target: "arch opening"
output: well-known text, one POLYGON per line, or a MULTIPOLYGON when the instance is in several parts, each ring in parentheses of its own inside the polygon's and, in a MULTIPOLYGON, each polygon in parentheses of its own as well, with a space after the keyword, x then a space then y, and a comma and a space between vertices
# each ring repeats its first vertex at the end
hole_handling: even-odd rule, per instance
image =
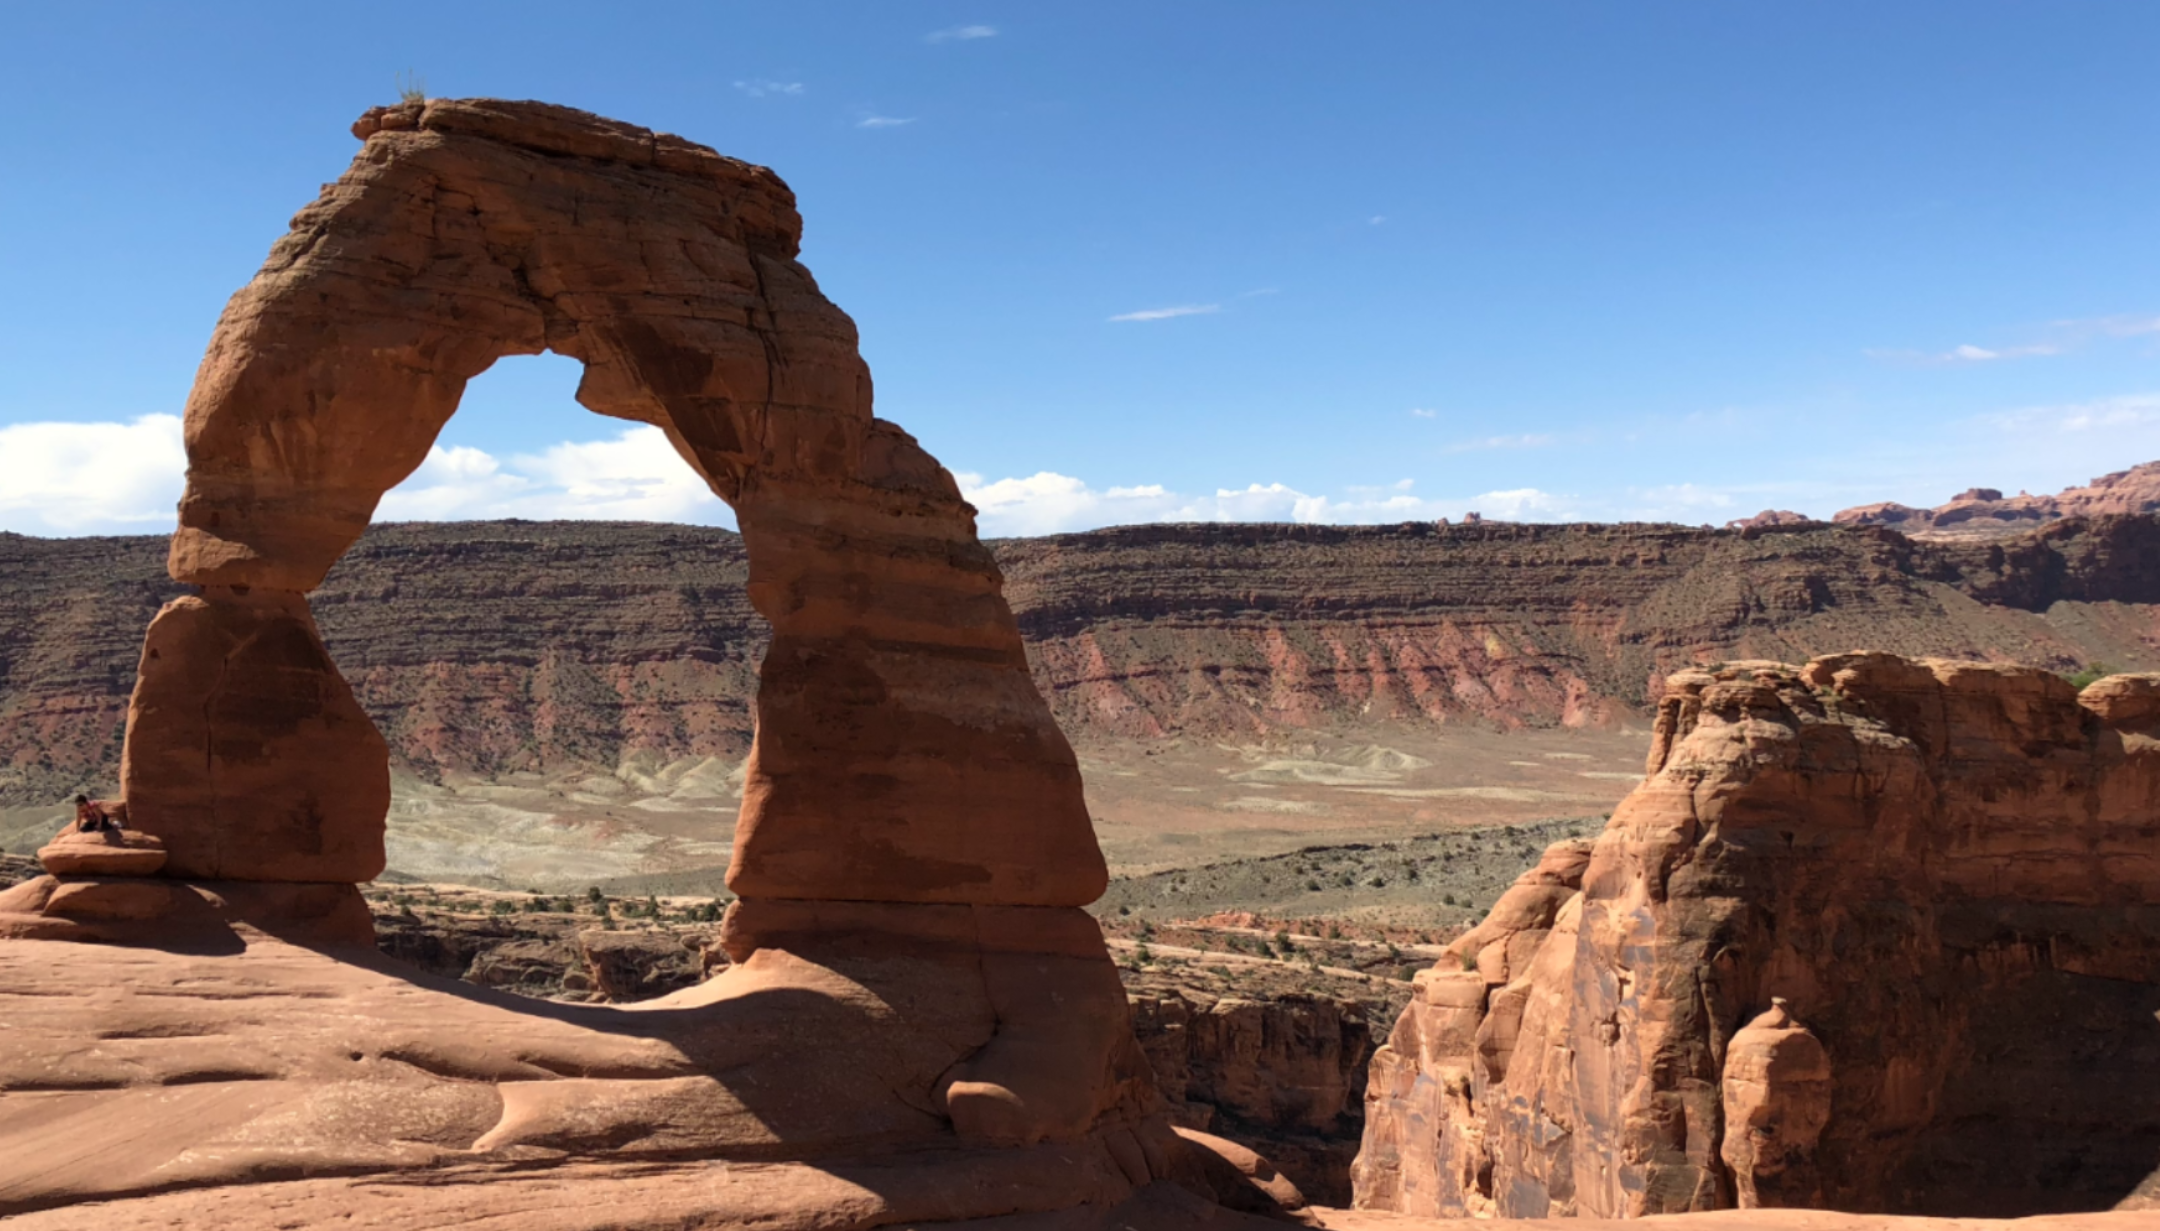
POLYGON ((466 104, 427 103, 414 127, 371 130, 353 169, 308 209, 223 317, 188 406, 189 481, 171 554, 172 575, 204 590, 152 624, 183 662, 216 663, 216 689, 276 678, 284 708, 239 707, 206 729, 185 707, 202 683, 167 667, 145 671, 131 709, 121 788, 145 825, 169 838, 177 872, 257 879, 364 880, 380 870, 388 751, 324 652, 305 597, 361 535, 383 496, 422 467, 472 379, 504 357, 553 352, 584 364, 575 397, 588 410, 655 429, 735 512, 746 552, 748 601, 771 623, 728 883, 744 899, 1075 907, 1098 896, 1107 878, 1082 799, 1076 760, 1033 686, 996 567, 950 474, 897 427, 874 419, 853 325, 794 258, 801 230, 791 196, 775 176, 683 143, 674 167, 652 160, 672 137, 624 147, 466 114, 466 104))
POLYGON ((578 404, 575 397, 585 371, 582 362, 551 352, 505 356, 468 381, 459 401, 416 470, 383 495, 372 522, 498 520, 638 521, 737 528, 734 512, 656 426, 606 419, 578 404))

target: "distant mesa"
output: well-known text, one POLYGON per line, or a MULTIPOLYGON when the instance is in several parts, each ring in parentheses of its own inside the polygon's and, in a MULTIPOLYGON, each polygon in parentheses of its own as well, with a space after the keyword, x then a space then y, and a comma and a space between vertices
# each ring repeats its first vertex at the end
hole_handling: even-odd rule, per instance
POLYGON ((1788 510, 1767 509, 1751 517, 1727 522, 1726 529, 1743 530, 1788 526, 1804 526, 1820 524, 1818 520, 1801 513, 1788 510))
POLYGON ((2083 487, 2074 487, 2052 496, 2034 496, 2024 492, 2007 499, 2000 489, 1980 487, 1968 489, 1937 508, 1925 509, 1887 502, 1858 506, 1835 513, 1833 521, 1840 524, 1888 526, 1914 538, 1996 538, 2069 517, 2160 512, 2160 460, 2102 476, 2083 487))

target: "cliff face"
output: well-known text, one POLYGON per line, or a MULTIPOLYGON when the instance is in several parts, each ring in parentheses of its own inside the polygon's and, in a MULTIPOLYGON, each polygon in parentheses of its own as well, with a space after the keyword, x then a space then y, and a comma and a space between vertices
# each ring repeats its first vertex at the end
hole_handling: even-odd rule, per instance
POLYGON ((1455 950, 1465 969, 1421 973, 1418 996, 1373 1062, 1356 1198, 1363 1207, 1431 1214, 1630 1216, 1755 1204, 1947 1215, 2104 1209, 2132 1194, 2152 1169, 2160 1132, 2160 677, 2110 677, 2079 694, 2055 675, 2031 669, 1856 654, 1818 659, 1801 668, 1755 662, 1675 675, 1660 706, 1648 780, 1621 806, 1586 858, 1557 846, 1455 950))
MULTIPOLYGON (((1999 543, 1917 543, 1884 528, 1780 527, 1732 532, 1653 526, 1155 526, 993 543, 1039 685, 1075 740, 1247 736, 1304 728, 1473 719, 1505 725, 1613 722, 1653 704, 1665 674, 1692 663, 1739 657, 1799 658, 1856 647, 2053 665, 2160 666, 2160 518, 2068 519, 1999 543)), ((737 535, 711 528, 600 523, 459 523, 374 527, 312 597, 326 644, 405 771, 428 777, 740 757, 750 742, 749 704, 767 633, 743 596, 746 562, 737 535)), ((179 589, 163 576, 164 538, 40 540, 0 534, 0 732, 0 805, 36 803, 109 786, 145 621, 179 589)))
POLYGON ((1365 1070, 1373 1049, 1372 1030, 1363 1004, 1327 996, 1219 997, 1189 988, 1130 991, 1135 1032, 1178 1125, 1227 1137, 1258 1151, 1292 1178, 1308 1199, 1327 1205, 1346 1205, 1351 1197, 1350 1168, 1359 1143, 1365 1070))

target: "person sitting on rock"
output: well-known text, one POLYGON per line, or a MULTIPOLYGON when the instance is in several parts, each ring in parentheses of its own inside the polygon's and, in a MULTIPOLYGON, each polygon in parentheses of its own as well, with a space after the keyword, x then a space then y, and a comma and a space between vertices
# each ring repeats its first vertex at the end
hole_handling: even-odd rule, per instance
POLYGON ((99 832, 107 830, 118 831, 122 828, 118 820, 109 809, 105 801, 89 799, 86 795, 79 794, 75 797, 76 813, 76 829, 81 832, 99 832))

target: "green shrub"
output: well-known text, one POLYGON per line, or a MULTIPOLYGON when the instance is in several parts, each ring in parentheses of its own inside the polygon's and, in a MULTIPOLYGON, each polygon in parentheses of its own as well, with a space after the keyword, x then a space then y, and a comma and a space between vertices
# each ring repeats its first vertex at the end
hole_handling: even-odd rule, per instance
POLYGON ((2095 662, 2063 677, 2074 687, 2081 691, 2100 679, 2115 673, 2113 668, 2103 663, 2095 662))

